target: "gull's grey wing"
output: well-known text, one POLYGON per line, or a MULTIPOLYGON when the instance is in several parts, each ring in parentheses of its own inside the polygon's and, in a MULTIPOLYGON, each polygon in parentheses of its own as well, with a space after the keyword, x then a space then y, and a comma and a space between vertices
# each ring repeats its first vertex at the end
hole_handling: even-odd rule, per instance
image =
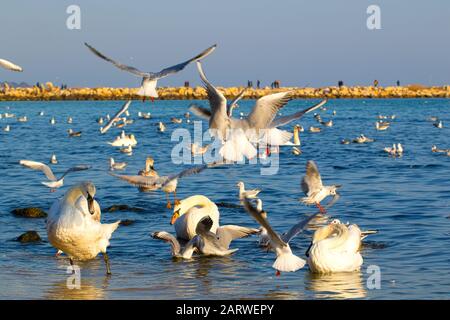
POLYGON ((320 174, 316 164, 313 160, 309 160, 306 165, 306 173, 302 180, 301 185, 302 190, 307 196, 311 191, 312 193, 318 191, 323 187, 322 182, 320 174))
POLYGON ((287 104, 292 98, 292 91, 287 91, 289 92, 284 92, 267 95, 257 100, 255 105, 250 113, 246 119, 253 128, 262 129, 268 128, 276 116, 279 110, 287 104))
POLYGON ((109 174, 127 182, 131 184, 139 187, 143 187, 158 186, 158 182, 161 181, 161 177, 149 177, 137 175, 119 175, 112 173, 109 174))
POLYGON ((320 213, 320 211, 319 211, 301 221, 292 227, 287 233, 282 235, 281 239, 287 243, 288 243, 296 236, 306 228, 310 221, 320 213))
POLYGON ((189 168, 182 171, 176 174, 171 175, 167 177, 163 182, 162 180, 162 187, 163 187, 169 183, 174 180, 195 174, 197 174, 208 168, 211 168, 219 166, 225 164, 224 162, 213 162, 213 163, 201 165, 189 168))
POLYGON ((19 163, 23 166, 30 168, 30 169, 39 170, 43 172, 49 180, 53 181, 57 181, 57 179, 51 169, 47 165, 42 163, 29 160, 20 160, 19 163))
POLYGON ((226 116, 227 108, 227 101, 224 95, 212 85, 206 77, 203 71, 201 63, 197 60, 197 67, 201 78, 204 84, 205 88, 207 92, 207 96, 210 104, 211 113, 214 114, 219 111, 224 116, 226 116))
POLYGON ((169 243, 171 246, 172 255, 176 257, 179 253, 180 255, 181 247, 177 239, 171 234, 167 232, 163 231, 159 231, 151 234, 152 238, 162 240, 169 243))
POLYGON ((195 104, 191 104, 189 110, 195 114, 197 116, 206 120, 209 120, 211 116, 211 111, 203 107, 199 106, 195 104))
POLYGON ((300 118, 307 113, 308 113, 317 109, 324 105, 326 103, 327 103, 328 99, 325 99, 320 102, 308 108, 298 112, 291 115, 275 118, 270 125, 270 127, 277 127, 285 125, 291 122, 300 118))
POLYGON ((329 208, 333 206, 340 198, 340 194, 338 193, 335 194, 335 195, 326 206, 326 208, 329 208))
POLYGON ((243 200, 246 211, 263 227, 267 230, 267 232, 271 239, 271 241, 281 247, 286 247, 287 245, 280 237, 272 228, 268 222, 255 207, 251 204, 247 198, 244 198, 243 200))
POLYGON ((216 235, 218 236, 220 245, 228 250, 230 244, 233 240, 243 238, 251 235, 260 233, 260 229, 246 227, 234 225, 227 225, 217 228, 216 235))
POLYGON ((122 64, 104 55, 93 47, 86 43, 85 44, 90 50, 92 52, 99 57, 111 63, 118 68, 124 71, 126 71, 142 77, 150 77, 153 75, 152 74, 145 72, 139 70, 133 67, 122 64))
POLYGON ((91 166, 85 165, 78 165, 68 169, 60 178, 61 179, 65 177, 68 173, 73 172, 82 171, 87 170, 91 168, 91 166))
POLYGON ((245 88, 228 104, 227 109, 227 114, 230 118, 232 115, 232 110, 235 106, 236 107, 238 101, 240 101, 244 95, 245 92, 247 88, 245 88))
POLYGON ((114 117, 110 118, 110 121, 101 129, 101 133, 103 134, 107 132, 113 124, 113 123, 117 121, 120 116, 127 110, 131 103, 131 99, 124 104, 120 110, 116 113, 114 117))
POLYGON ((164 69, 159 72, 152 74, 151 78, 154 78, 159 79, 178 72, 184 69, 191 62, 200 60, 204 58, 214 51, 217 45, 215 44, 194 57, 184 62, 164 69))

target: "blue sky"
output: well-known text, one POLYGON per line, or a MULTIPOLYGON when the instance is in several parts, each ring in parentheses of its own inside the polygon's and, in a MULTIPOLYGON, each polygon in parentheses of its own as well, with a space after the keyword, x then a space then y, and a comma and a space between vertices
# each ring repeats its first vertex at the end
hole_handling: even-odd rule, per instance
MULTIPOLYGON (((50 0, 37 1, 15 0, 3 0, 0 15, 1 40, 0 57, 9 59, 24 67, 25 72, 21 74, 0 71, 0 81, 14 81, 67 83, 71 86, 137 86, 140 80, 115 68, 91 54, 82 43, 86 41, 117 60, 144 70, 155 71, 191 57, 216 42, 218 49, 204 61, 205 71, 214 84, 227 86, 242 85, 249 79, 260 79, 265 86, 275 79, 281 80, 282 85, 303 86, 319 86, 334 85, 341 79, 347 84, 370 84, 376 78, 383 85, 392 85, 397 79, 403 83, 450 84, 450 1, 444 0, 419 1, 415 0, 348 0, 344 1, 324 0, 309 1, 297 0, 270 1, 266 0, 229 0, 225 1, 205 0, 124 1, 50 0), (81 30, 67 30, 66 25, 66 9, 71 3, 81 7, 81 30), (370 30, 366 28, 367 8, 371 3, 381 7, 381 30, 370 30)), ((183 72, 160 81, 160 86, 181 85, 187 79, 193 84, 199 83, 195 65, 190 65, 183 72)))

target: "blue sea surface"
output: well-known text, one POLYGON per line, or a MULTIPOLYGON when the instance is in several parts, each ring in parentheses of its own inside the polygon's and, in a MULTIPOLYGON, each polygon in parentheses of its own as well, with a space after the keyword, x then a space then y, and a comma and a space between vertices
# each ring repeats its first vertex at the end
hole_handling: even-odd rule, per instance
MULTIPOLYGON (((151 239, 150 232, 164 230, 174 233, 173 227, 169 224, 172 212, 166 208, 165 195, 161 192, 141 193, 134 187, 108 174, 110 156, 129 164, 121 174, 136 174, 144 165, 146 157, 152 155, 160 175, 175 173, 189 166, 171 163, 171 150, 179 142, 171 140, 172 130, 183 127, 193 131, 192 123, 172 124, 169 119, 174 116, 182 118, 192 101, 156 101, 152 103, 133 102, 129 110, 135 123, 125 127, 126 132, 134 134, 139 142, 131 157, 106 144, 121 132, 115 128, 101 136, 96 119, 108 113, 112 115, 123 105, 121 101, 15 102, 0 102, 0 112, 28 116, 29 122, 20 123, 14 118, 0 119, 0 129, 10 124, 11 132, 0 131, 0 299, 7 299, 381 299, 450 299, 450 156, 430 152, 433 144, 441 148, 450 148, 450 99, 363 99, 357 100, 331 100, 320 113, 324 120, 333 119, 334 127, 323 127, 322 133, 308 133, 309 126, 319 126, 311 114, 285 127, 289 131, 296 122, 306 128, 301 135, 303 155, 296 156, 291 153, 291 147, 281 147, 279 172, 274 175, 260 175, 261 164, 237 165, 205 170, 200 174, 180 179, 177 192, 180 199, 200 193, 217 203, 239 204, 236 183, 241 180, 250 188, 258 188, 270 221, 276 231, 283 232, 315 209, 297 202, 302 195, 300 185, 307 160, 316 160, 325 184, 342 184, 341 199, 328 211, 328 216, 359 225, 361 229, 377 229, 379 234, 368 237, 362 251, 364 263, 360 272, 328 275, 313 275, 307 267, 293 273, 283 273, 277 277, 272 266, 276 255, 257 246, 257 236, 234 241, 231 247, 240 249, 229 257, 196 257, 189 261, 172 260, 168 244, 151 239), (134 224, 119 227, 113 235, 108 251, 113 275, 106 278, 102 255, 91 261, 78 263, 81 269, 81 290, 67 287, 69 262, 66 256, 55 257, 56 250, 48 243, 44 219, 19 218, 11 214, 11 209, 27 207, 40 207, 45 210, 71 186, 85 180, 92 180, 97 188, 97 198, 102 208, 120 204, 143 208, 142 212, 103 212, 102 221, 107 222, 126 219, 135 220, 134 224), (92 169, 67 175, 64 186, 53 193, 40 183, 46 179, 42 173, 21 167, 18 160, 27 159, 48 163, 53 152, 58 156, 59 164, 51 166, 57 175, 75 164, 91 164, 92 169), (43 241, 36 244, 22 244, 14 240, 26 230, 37 230, 43 241), (397 115, 387 131, 375 131, 375 122, 379 114, 397 115), (391 158, 382 149, 394 143, 402 143, 405 152, 402 158, 391 158), (339 144, 343 138, 352 139, 363 133, 376 141, 368 144, 339 144), (434 128, 429 116, 438 116, 444 123, 443 129, 434 128), (80 138, 69 138, 67 132, 69 128, 83 131, 80 138), (137 111, 151 112, 152 120, 137 119, 137 111), (380 288, 374 288, 373 270, 379 270, 380 288), (160 120, 168 126, 165 133, 158 132, 157 125, 160 120), (48 124, 52 115, 57 120, 56 126, 48 124), (70 115, 74 124, 65 123, 70 115)), ((235 224, 258 227, 256 223, 241 207, 219 207, 221 224, 235 224)), ((312 236, 312 229, 291 240, 291 247, 294 253, 303 258, 312 236)), ((316 102, 312 100, 293 100, 282 111, 283 116, 295 112, 316 102)), ((241 101, 234 114, 248 113, 255 101, 241 101)))

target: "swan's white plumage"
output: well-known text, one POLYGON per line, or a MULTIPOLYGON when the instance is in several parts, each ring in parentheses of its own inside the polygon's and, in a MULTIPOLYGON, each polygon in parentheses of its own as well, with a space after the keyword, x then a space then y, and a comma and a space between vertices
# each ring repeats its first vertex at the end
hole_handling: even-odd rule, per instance
MULTIPOLYGON (((90 214, 86 198, 81 194, 76 194, 74 187, 68 191, 64 197, 55 201, 50 210, 47 220, 47 231, 49 242, 56 248, 62 251, 70 257, 80 260, 87 260, 95 258, 100 252, 105 253, 108 246, 112 233, 119 227, 120 220, 110 224, 103 224, 95 220, 95 215, 90 214)), ((96 213, 100 214, 100 206, 94 199, 94 206, 96 213)))

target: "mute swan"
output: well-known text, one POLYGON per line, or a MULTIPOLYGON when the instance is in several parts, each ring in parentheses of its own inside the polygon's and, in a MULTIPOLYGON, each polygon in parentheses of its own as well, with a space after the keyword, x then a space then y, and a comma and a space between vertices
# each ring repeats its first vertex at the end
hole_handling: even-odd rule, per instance
POLYGON ((258 189, 245 190, 245 186, 244 182, 240 181, 235 185, 238 187, 239 187, 239 199, 241 200, 244 198, 256 198, 256 197, 261 191, 262 190, 258 189))
POLYGON ((217 229, 219 226, 219 218, 220 214, 216 204, 203 195, 194 195, 182 200, 175 206, 173 211, 174 213, 171 220, 171 224, 174 225, 177 237, 186 240, 190 240, 197 234, 196 229, 198 224, 204 217, 209 216, 212 220, 212 225, 210 229, 211 232, 216 233, 217 229))
POLYGON ((165 77, 178 72, 182 70, 190 63, 194 61, 202 59, 210 54, 217 47, 214 45, 205 50, 196 56, 186 61, 181 63, 164 69, 158 72, 144 72, 137 69, 133 67, 122 64, 112 59, 107 57, 88 44, 86 42, 85 44, 94 54, 103 59, 111 63, 116 67, 120 69, 131 73, 137 76, 142 77, 142 83, 140 88, 137 94, 143 97, 144 102, 146 97, 150 97, 151 99, 158 98, 158 94, 156 90, 156 85, 158 80, 165 77))
POLYGON ((310 205, 315 204, 319 209, 321 213, 325 213, 327 211, 321 206, 320 202, 332 194, 333 198, 328 206, 330 206, 338 200, 340 196, 337 190, 342 185, 336 185, 324 186, 322 183, 321 177, 317 166, 315 162, 311 160, 309 160, 306 165, 306 173, 302 180, 301 185, 301 190, 305 193, 306 197, 301 198, 300 201, 306 205, 310 205))
POLYGON ((239 249, 228 249, 233 240, 242 238, 250 235, 259 233, 260 231, 254 228, 250 228, 234 225, 227 225, 218 227, 215 233, 210 230, 213 224, 212 220, 209 216, 205 216, 198 222, 196 229, 196 235, 188 242, 183 250, 182 249, 177 239, 167 232, 156 232, 152 234, 153 238, 163 240, 171 244, 172 254, 175 257, 179 257, 185 259, 190 259, 195 249, 196 249, 202 254, 208 256, 224 256, 229 255, 237 251, 239 249))
POLYGON ((298 234, 303 231, 308 224, 318 213, 314 214, 293 226, 287 233, 281 236, 273 230, 267 220, 263 215, 263 211, 259 211, 251 205, 248 199, 244 198, 244 206, 246 210, 266 231, 270 239, 269 243, 272 250, 276 253, 277 257, 272 267, 277 270, 276 275, 280 275, 280 272, 294 272, 302 268, 306 263, 306 261, 293 254, 289 245, 289 242, 298 234))
POLYGON ((320 228, 315 231, 311 244, 306 253, 308 260, 309 267, 313 273, 325 273, 358 271, 363 263, 363 259, 359 251, 361 243, 362 233, 358 226, 354 224, 347 226, 343 224, 338 220, 334 220, 328 225, 320 228))
POLYGON ((38 170, 42 171, 46 176, 50 180, 46 182, 40 182, 51 189, 55 189, 63 186, 64 178, 68 173, 86 170, 90 168, 90 166, 82 165, 75 166, 65 171, 62 176, 58 180, 50 168, 46 165, 42 163, 28 160, 20 160, 19 162, 21 165, 31 169, 38 170))
POLYGON ((49 242, 56 248, 64 252, 69 258, 73 266, 73 259, 82 260, 89 260, 94 258, 101 252, 105 261, 107 274, 111 274, 109 260, 106 250, 113 232, 119 227, 120 220, 110 224, 102 224, 93 217, 93 215, 100 212, 100 206, 94 198, 96 191, 95 185, 90 182, 84 182, 69 189, 62 199, 56 200, 50 209, 46 226, 49 242))

